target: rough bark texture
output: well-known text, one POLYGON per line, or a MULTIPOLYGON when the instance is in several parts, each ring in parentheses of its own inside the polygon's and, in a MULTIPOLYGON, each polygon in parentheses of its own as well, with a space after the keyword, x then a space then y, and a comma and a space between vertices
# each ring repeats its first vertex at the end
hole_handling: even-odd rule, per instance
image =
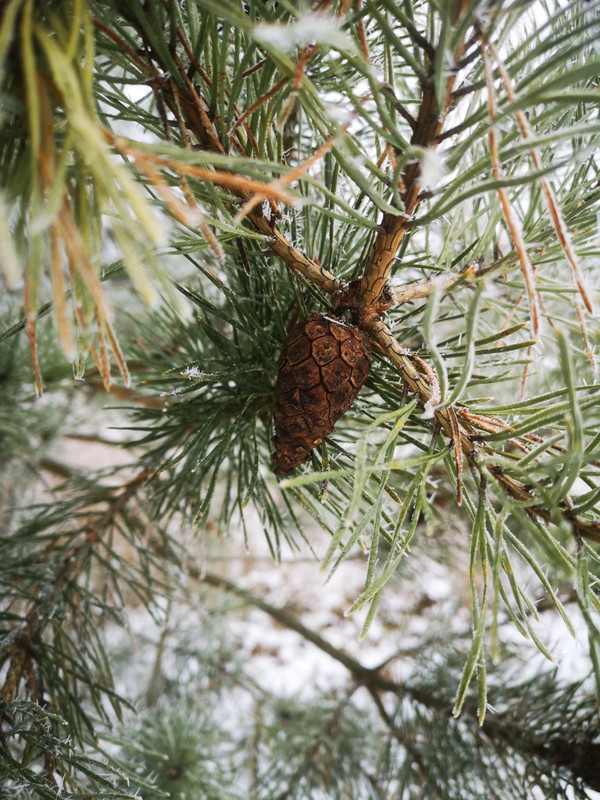
POLYGON ((333 429, 337 421, 351 406, 368 375, 370 366, 371 347, 368 337, 358 329, 321 313, 313 313, 295 325, 284 342, 280 358, 275 394, 275 435, 273 439, 275 450, 273 457, 276 475, 281 477, 290 474, 307 459, 310 453, 333 429))

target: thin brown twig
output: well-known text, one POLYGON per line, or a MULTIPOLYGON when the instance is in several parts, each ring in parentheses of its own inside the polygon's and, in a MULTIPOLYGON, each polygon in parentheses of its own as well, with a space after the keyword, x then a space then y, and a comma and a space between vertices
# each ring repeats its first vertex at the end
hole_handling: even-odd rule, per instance
MULTIPOLYGON (((274 192, 283 191, 283 187, 299 178, 315 163, 322 158, 335 144, 338 138, 337 135, 328 140, 314 153, 280 178, 273 181, 265 185, 271 188, 274 192)), ((235 218, 235 222, 240 222, 244 217, 248 215, 253 208, 267 196, 259 191, 255 191, 253 195, 244 205, 235 218)))
POLYGON ((120 372, 126 386, 130 386, 131 380, 126 360, 123 354, 116 335, 109 319, 107 317, 104 321, 109 342, 120 372))
POLYGON ((75 347, 67 306, 67 292, 61 254, 59 233, 56 224, 52 224, 50 228, 50 271, 52 286, 53 305, 59 337, 64 351, 70 356, 75 355, 75 347))
MULTIPOLYGON (((75 304, 74 309, 75 318, 77 322, 82 330, 86 330, 86 321, 83 309, 79 304, 75 304)), ((94 344, 90 343, 89 350, 99 375, 102 375, 102 366, 101 361, 94 344)), ((70 268, 71 279, 74 286, 74 266, 71 258, 69 262, 70 268)))

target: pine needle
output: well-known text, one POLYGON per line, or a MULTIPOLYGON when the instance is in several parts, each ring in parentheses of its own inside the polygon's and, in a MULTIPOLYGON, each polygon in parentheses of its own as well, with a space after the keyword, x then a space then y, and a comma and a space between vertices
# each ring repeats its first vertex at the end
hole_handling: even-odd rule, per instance
MULTIPOLYGON (((593 306, 584 282, 577 254, 572 244, 571 236, 551 184, 547 179, 540 177, 539 181, 541 186, 544 199, 553 226, 561 247, 570 266, 578 289, 585 306, 589 313, 593 314, 593 306)), ((490 41, 489 46, 493 54, 509 101, 514 104, 517 100, 510 75, 495 45, 490 41)), ((535 137, 527 118, 522 111, 515 109, 513 113, 519 125, 523 139, 527 142, 535 137)), ((531 147, 529 152, 536 169, 541 170, 543 165, 538 151, 535 147, 531 147)))
MULTIPOLYGON (((529 301, 532 331, 533 335, 537 336, 539 329, 539 303, 537 290, 535 284, 535 271, 529 257, 523 234, 522 228, 509 200, 505 189, 498 187, 498 193, 506 222, 521 265, 529 301)), ((489 143, 494 175, 495 179, 499 181, 503 178, 495 132, 493 125, 497 115, 495 93, 489 61, 486 50, 486 44, 482 39, 481 44, 482 58, 485 72, 488 96, 488 113, 491 123, 489 131, 489 143)))

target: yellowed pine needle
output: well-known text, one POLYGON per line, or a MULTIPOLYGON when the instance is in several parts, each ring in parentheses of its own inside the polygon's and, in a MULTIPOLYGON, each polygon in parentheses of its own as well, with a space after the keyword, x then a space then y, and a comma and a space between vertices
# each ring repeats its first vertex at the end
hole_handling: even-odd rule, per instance
MULTIPOLYGON (((527 251, 520 223, 511 205, 506 192, 503 188, 498 188, 498 193, 504 217, 507 225, 521 265, 530 306, 530 316, 533 334, 537 335, 539 328, 539 304, 538 295, 535 284, 535 272, 527 251)), ((486 80, 488 103, 488 115, 492 124, 489 131, 489 142, 494 176, 496 180, 501 180, 503 176, 499 155, 495 131, 493 125, 496 113, 495 93, 491 70, 485 44, 482 39, 481 48, 486 80)))
MULTIPOLYGON (((512 308, 508 314, 501 328, 501 331, 507 330, 519 307, 525 295, 525 289, 519 295, 514 303, 512 308)), ((495 343, 494 348, 500 347, 502 343, 502 339, 500 339, 495 343)))
MULTIPOLYGON (((227 152, 221 144, 204 108, 193 83, 187 74, 188 70, 183 65, 180 58, 175 54, 175 61, 190 93, 195 111, 199 113, 203 132, 210 142, 210 149, 223 153, 227 152)), ((193 51, 182 32, 178 27, 177 34, 185 50, 190 63, 206 85, 210 88, 212 85, 212 81, 197 61, 193 51)), ((242 125, 252 148, 253 153, 258 157, 259 153, 259 147, 252 131, 247 123, 243 120, 242 125)), ((239 153, 243 156, 247 155, 246 148, 235 132, 236 145, 239 153)), ((240 109, 234 104, 235 114, 240 118, 241 114, 240 109)), ((180 95, 176 105, 180 106, 180 95)), ((260 68, 258 64, 253 69, 260 68)), ((287 77, 284 82, 290 81, 287 77)), ((229 97, 227 89, 225 94, 229 97)), ((230 135, 230 143, 232 138, 230 135)))
POLYGON ((165 204, 173 217, 183 224, 190 227, 197 226, 201 231, 214 253, 221 262, 225 256, 220 244, 207 224, 201 211, 194 199, 185 175, 180 176, 180 185, 187 203, 183 203, 167 183, 159 171, 150 159, 143 157, 147 154, 141 154, 135 160, 136 168, 145 175, 165 204))
POLYGON ((36 317, 33 307, 33 299, 31 296, 31 283, 28 271, 25 277, 25 291, 24 295, 25 315, 26 329, 28 338, 31 357, 34 371, 34 377, 36 393, 37 397, 41 397, 43 390, 43 386, 37 352, 36 317))
MULTIPOLYGON (((87 324, 83 311, 83 310, 80 306, 76 305, 74 309, 75 316, 78 324, 82 330, 86 330, 87 324)), ((93 344, 89 344, 89 351, 91 354, 97 370, 100 375, 102 375, 102 363, 97 351, 93 344)), ((71 268, 71 274, 74 281, 74 270, 71 268)))
POLYGON ((104 321, 107 335, 120 372, 127 387, 130 386, 131 380, 129 371, 124 357, 114 330, 109 320, 105 319, 104 321))
MULTIPOLYGON (((584 284, 583 277, 577 254, 572 244, 571 236, 554 193, 553 187, 548 180, 542 177, 540 181, 542 192, 550 218, 561 247, 570 266, 579 292, 588 312, 593 313, 593 306, 584 284)), ((515 103, 517 99, 510 75, 494 44, 488 43, 494 56, 507 96, 511 103, 515 103)), ((514 115, 520 128, 523 139, 527 141, 533 139, 533 132, 528 120, 523 111, 515 110, 514 115)), ((539 153, 533 145, 530 149, 530 155, 536 168, 541 170, 543 165, 539 153)))
POLYGON ((513 427, 499 420, 470 412, 465 409, 459 409, 457 414, 469 422, 477 425, 490 433, 495 433, 501 430, 513 430, 513 427))
POLYGON ((180 186, 188 205, 197 216, 198 226, 201 232, 217 258, 222 263, 225 259, 225 253, 220 243, 212 230, 206 221, 203 214, 197 204, 189 186, 186 176, 180 176, 180 186))
POLYGON ((576 296, 575 301, 575 309, 579 324, 588 360, 592 368, 595 369, 595 360, 589 339, 587 327, 579 299, 576 296))
MULTIPOLYGON (((458 416, 470 423, 482 428, 491 434, 497 433, 501 431, 511 431, 515 428, 507 424, 502 421, 469 412, 465 409, 461 409, 457 411, 458 416)), ((524 452, 528 453, 529 449, 521 442, 514 438, 508 440, 512 445, 524 452)))
POLYGON ((194 166, 174 159, 144 151, 138 148, 129 140, 123 137, 117 137, 109 130, 103 129, 104 138, 124 155, 132 157, 137 165, 138 159, 151 160, 158 166, 172 170, 180 176, 184 175, 197 178, 230 189, 235 192, 253 194, 260 193, 261 199, 265 198, 275 200, 289 205, 296 202, 296 198, 276 186, 276 182, 266 183, 225 171, 194 166))
POLYGON ((266 183, 224 171, 200 168, 160 156, 154 156, 157 163, 164 167, 172 169, 179 175, 186 175, 208 181, 214 184, 220 185, 238 192, 243 192, 255 195, 260 195, 260 199, 272 199, 290 205, 296 203, 296 198, 278 187, 275 182, 266 183))
POLYGON ((57 224, 52 224, 50 231, 50 266, 53 300, 53 306, 60 342, 65 353, 69 359, 75 359, 76 351, 69 316, 66 298, 67 292, 65 278, 63 270, 60 243, 60 236, 57 224))
POLYGON ((527 348, 526 355, 526 363, 525 363, 521 380, 520 393, 520 398, 522 401, 525 397, 526 389, 526 384, 529 373, 530 363, 531 365, 532 344, 527 348))
POLYGON ((454 406, 447 409, 449 419, 452 431, 452 436, 454 448, 454 457, 456 470, 457 484, 457 495, 456 499, 459 506, 462 505, 463 469, 463 453, 461 436, 461 432, 454 406))
MULTIPOLYGON (((166 182, 158 170, 145 159, 136 159, 135 165, 137 169, 144 173, 158 194, 164 202, 172 216, 182 224, 190 226, 199 223, 199 213, 196 208, 192 209, 178 198, 166 182)), ((181 180, 185 180, 182 176, 181 180)))
MULTIPOLYGON (((503 430, 514 430, 514 428, 491 418, 483 417, 462 412, 465 410, 458 410, 458 415, 470 423, 479 426, 491 434, 497 433, 503 430)), ((530 452, 526 445, 516 439, 512 438, 507 440, 518 449, 525 453, 530 452)))
POLYGON ((311 49, 305 44, 302 49, 300 56, 297 63, 293 84, 290 92, 277 119, 276 126, 281 133, 285 128, 286 124, 296 101, 299 90, 302 84, 302 80, 304 76, 304 68, 313 55, 319 51, 319 44, 313 45, 311 49))
MULTIPOLYGON (((179 175, 180 186, 195 222, 219 261, 223 261, 226 256, 218 240, 207 223, 190 189, 186 175, 179 175)), ((177 111, 177 118, 182 138, 188 151, 192 149, 192 140, 184 119, 175 82, 171 80, 170 84, 177 111)), ((183 206, 181 221, 186 225, 185 218, 189 215, 183 206)), ((169 195, 175 198, 172 191, 163 180, 162 182, 169 195)), ((169 139, 170 134, 167 126, 165 133, 169 139)), ((156 178, 161 180, 160 173, 156 172, 156 178)))
POLYGON ((66 249, 73 267, 77 271, 90 294, 102 318, 107 318, 109 312, 98 276, 94 270, 89 260, 77 225, 76 225, 66 201, 58 217, 58 223, 66 249))
POLYGON ((187 180, 183 175, 180 180, 180 184, 185 197, 189 205, 197 216, 197 223, 200 230, 216 257, 222 263, 225 259, 225 253, 220 243, 211 228, 206 221, 204 216, 194 199, 187 180))
POLYGON ((273 199, 289 205, 296 203, 296 198, 278 187, 275 182, 265 183, 249 178, 222 171, 199 168, 169 159, 161 157, 156 157, 157 163, 172 169, 179 174, 194 177, 241 192, 246 192, 261 197, 258 199, 273 199))
POLYGON ((225 258, 225 254, 220 243, 209 226, 204 217, 200 211, 200 217, 198 223, 198 225, 204 237, 213 251, 215 255, 220 262, 224 262, 225 258))
POLYGON ((104 327, 102 319, 97 308, 96 307, 95 312, 98 330, 98 341, 100 352, 100 373, 102 378, 105 391, 109 391, 111 383, 110 372, 110 365, 104 332, 104 327))
MULTIPOLYGON (((525 364, 521 378, 520 391, 520 400, 524 399, 525 395, 526 383, 528 376, 530 364, 530 359, 532 351, 532 345, 530 345, 527 350, 526 356, 527 360, 525 364)), ((504 323, 501 330, 506 330, 509 326, 525 294, 525 289, 520 294, 515 302, 504 323)), ((545 309, 541 296, 538 293, 538 298, 542 309, 546 314, 545 309)), ((496 348, 502 345, 502 341, 500 338, 493 347, 496 348)), ((553 321, 549 319, 550 325, 553 326, 553 321)))

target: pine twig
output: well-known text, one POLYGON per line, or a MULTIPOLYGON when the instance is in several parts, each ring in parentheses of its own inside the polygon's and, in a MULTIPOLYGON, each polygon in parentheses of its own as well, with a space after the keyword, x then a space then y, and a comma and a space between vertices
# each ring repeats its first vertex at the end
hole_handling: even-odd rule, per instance
MULTIPOLYGON (((321 636, 305 626, 292 614, 284 609, 271 604, 249 591, 226 579, 212 572, 198 573, 195 567, 190 564, 187 569, 192 577, 214 587, 224 589, 263 611, 285 627, 295 632, 340 663, 350 671, 356 680, 362 683, 375 679, 375 672, 371 669, 365 667, 345 651, 332 645, 321 636)), ((397 685, 392 682, 387 681, 385 686, 397 688, 397 685)))
MULTIPOLYGON (((259 205, 248 213, 248 219, 256 230, 265 236, 265 243, 273 253, 279 257, 293 271, 318 287, 325 293, 332 294, 342 289, 342 282, 331 273, 293 246, 277 227, 272 216, 266 217, 259 205)), ((206 148, 214 152, 224 152, 213 125, 202 106, 202 102, 194 89, 194 98, 181 94, 179 100, 188 117, 188 124, 197 140, 206 148)), ((247 187, 230 179, 228 186, 229 190, 244 203, 248 202, 252 196, 247 187)), ((165 100, 172 109, 174 101, 165 95, 165 100)), ((282 191, 276 190, 275 195, 282 191)))
MULTIPOLYGON (((480 277, 480 266, 476 264, 471 264, 457 274, 443 275, 424 282, 397 286, 387 285, 378 305, 379 310, 386 311, 398 305, 417 300, 424 299, 430 296, 434 290, 441 286, 443 291, 447 292, 463 284, 468 283, 480 277)), ((353 293, 353 284, 344 297, 346 301, 353 293)), ((360 308, 360 301, 356 298, 352 307, 360 308)))
MULTIPOLYGON (((399 344, 386 324, 374 315, 361 326, 386 354, 411 392, 416 395, 420 403, 425 407, 431 400, 432 394, 429 379, 415 367, 414 359, 399 344)), ((525 509, 529 515, 546 523, 553 522, 551 511, 533 503, 534 498, 530 491, 519 481, 507 473, 501 466, 489 465, 488 470, 508 495, 519 502, 525 504, 525 509)), ((570 525, 574 536, 579 536, 594 542, 600 543, 600 521, 589 521, 574 513, 564 501, 558 506, 561 513, 570 525)), ((462 451, 471 466, 476 467, 482 456, 486 456, 491 452, 479 446, 473 439, 474 429, 458 416, 458 430, 462 451)), ((457 432, 452 416, 454 412, 453 407, 435 410, 434 418, 449 439, 456 442, 457 432)))
MULTIPOLYGON (((420 185, 419 180, 421 167, 419 162, 409 161, 401 177, 404 188, 403 194, 404 208, 397 214, 385 213, 378 228, 378 232, 365 269, 359 283, 358 292, 360 303, 366 314, 376 309, 380 297, 384 291, 399 248, 408 230, 410 222, 420 199, 420 185)), ((438 108, 434 83, 429 79, 422 81, 423 95, 410 145, 422 148, 428 148, 436 144, 452 102, 452 94, 456 78, 455 72, 451 71, 446 82, 444 103, 442 108, 438 108)), ((454 21, 458 19, 466 7, 466 0, 456 0, 454 12, 454 21)), ((463 51, 462 41, 454 53, 455 62, 459 60, 463 51)), ((445 58, 446 53, 438 52, 435 57, 445 58)))

